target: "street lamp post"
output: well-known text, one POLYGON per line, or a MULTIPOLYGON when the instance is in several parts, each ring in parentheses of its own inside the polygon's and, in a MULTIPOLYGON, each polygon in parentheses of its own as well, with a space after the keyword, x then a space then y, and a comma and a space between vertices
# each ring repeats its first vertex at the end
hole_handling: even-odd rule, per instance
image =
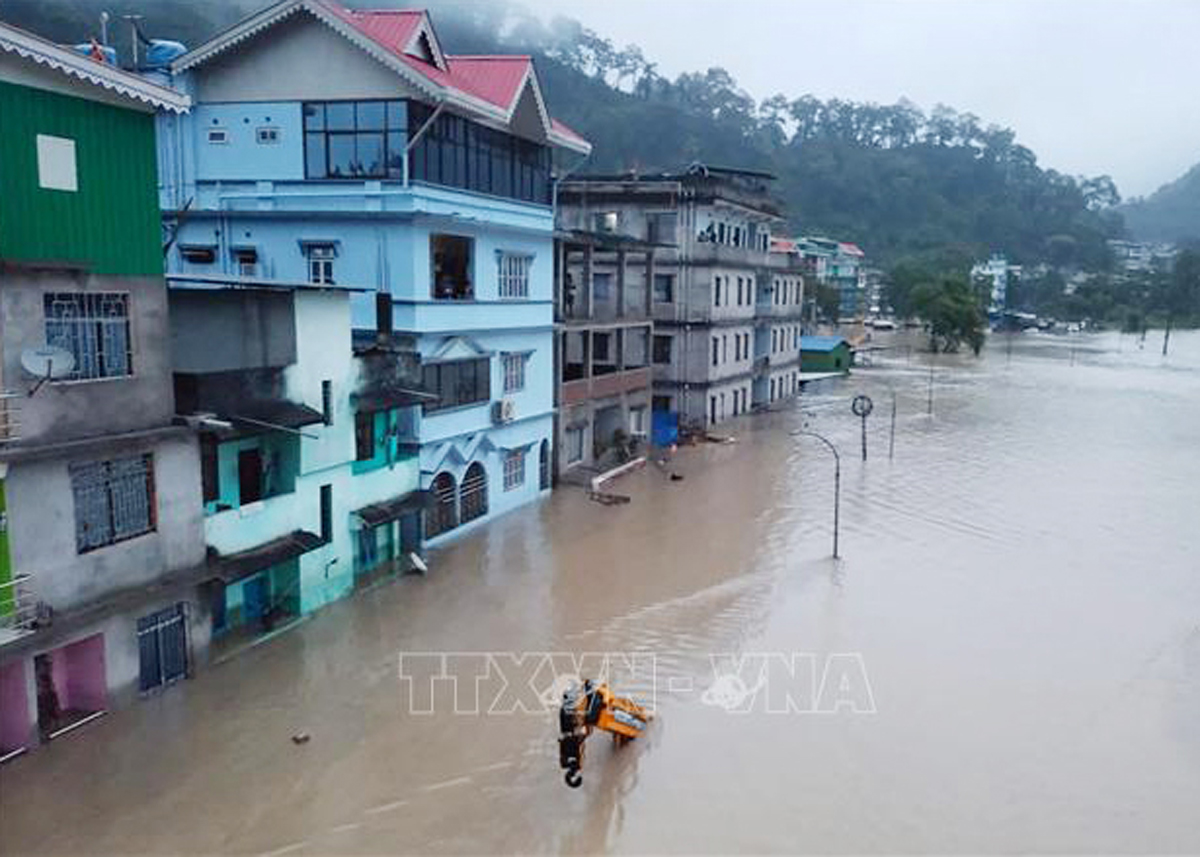
POLYGON ((808 430, 799 430, 791 433, 796 436, 811 436, 824 444, 834 456, 835 464, 835 485, 834 508, 833 537, 833 555, 835 559, 839 558, 839 519, 840 497, 840 456, 836 448, 827 438, 816 432, 808 430))

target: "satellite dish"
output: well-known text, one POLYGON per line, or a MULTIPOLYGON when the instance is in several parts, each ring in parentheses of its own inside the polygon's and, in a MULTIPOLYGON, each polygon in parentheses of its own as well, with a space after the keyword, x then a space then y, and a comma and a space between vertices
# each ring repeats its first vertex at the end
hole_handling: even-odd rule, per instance
POLYGON ((20 361, 23 368, 30 374, 43 379, 58 379, 68 376, 74 371, 75 365, 74 355, 65 349, 54 346, 42 346, 23 350, 21 354, 20 361))
POLYGON ((413 566, 422 574, 427 574, 428 568, 426 564, 416 552, 410 552, 409 559, 413 566))

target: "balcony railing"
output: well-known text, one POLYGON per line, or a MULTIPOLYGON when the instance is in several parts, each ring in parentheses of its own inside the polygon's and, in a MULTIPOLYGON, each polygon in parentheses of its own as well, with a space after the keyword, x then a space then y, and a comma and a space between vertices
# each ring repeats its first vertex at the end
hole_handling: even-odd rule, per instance
POLYGON ((0 391, 0 444, 20 439, 19 407, 18 402, 19 394, 7 391, 0 391))
POLYGON ((0 584, 0 646, 34 631, 39 621, 39 608, 36 598, 29 585, 31 578, 29 574, 18 574, 8 581, 0 584))

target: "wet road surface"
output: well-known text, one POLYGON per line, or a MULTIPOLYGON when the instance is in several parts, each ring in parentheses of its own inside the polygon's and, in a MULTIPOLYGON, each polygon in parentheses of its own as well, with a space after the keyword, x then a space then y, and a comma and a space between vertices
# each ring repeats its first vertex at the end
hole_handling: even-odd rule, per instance
POLYGON ((1200 830, 1200 335, 1182 332, 1164 364, 1156 342, 1116 336, 994 338, 982 357, 937 357, 932 418, 926 414, 929 355, 896 346, 849 379, 829 382, 786 411, 734 421, 722 429, 738 442, 683 450, 671 465, 681 482, 652 467, 613 484, 633 502, 604 508, 570 487, 531 509, 509 515, 432 557, 430 576, 406 578, 337 604, 283 636, 0 769, 0 851, 145 853, 844 852, 1199 852, 1200 830), (580 790, 566 789, 557 766, 554 713, 455 716, 441 696, 432 715, 411 714, 399 651, 653 652, 658 716, 648 737, 618 752, 594 736, 580 790), (731 711, 713 703, 713 654, 762 652, 858 656, 876 713, 731 711), (803 425, 828 435, 842 450, 842 561, 830 559, 832 461, 820 443, 788 434, 803 425), (863 391, 874 398, 868 463, 861 463, 850 398, 863 391), (887 458, 891 391, 898 406, 894 461, 887 458))

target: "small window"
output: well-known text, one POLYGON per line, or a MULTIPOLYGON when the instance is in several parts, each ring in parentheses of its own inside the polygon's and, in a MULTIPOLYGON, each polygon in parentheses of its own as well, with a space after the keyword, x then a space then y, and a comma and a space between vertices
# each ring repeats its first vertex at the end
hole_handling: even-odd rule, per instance
POLYGON ((593 341, 594 359, 597 361, 608 361, 610 358, 610 333, 596 332, 593 335, 593 341))
POLYGON ((74 192, 78 191, 78 182, 76 158, 76 145, 74 139, 38 134, 36 138, 36 144, 39 186, 44 189, 74 192))
POLYGON ((529 294, 529 278, 533 257, 529 255, 519 254, 497 251, 499 297, 503 299, 510 299, 527 298, 529 294))
POLYGON ((209 128, 207 131, 207 139, 208 143, 213 144, 223 145, 228 143, 228 133, 226 129, 222 128, 209 128))
POLYGON ((669 412, 671 409, 671 396, 666 396, 656 395, 652 397, 652 407, 655 412, 669 412))
POLYGON ((355 421, 355 435, 356 461, 368 461, 374 458, 375 450, 374 414, 361 412, 356 414, 355 421))
POLYGON ((675 277, 671 274, 656 273, 654 276, 653 289, 653 297, 654 301, 662 303, 669 303, 673 302, 673 297, 675 277))
POLYGON ((307 252, 309 271, 309 282, 315 284, 334 284, 333 266, 336 253, 333 244, 319 245, 309 245, 307 252))
POLYGON ((653 339, 653 361, 655 364, 662 365, 670 364, 671 360, 672 342, 672 337, 664 335, 655 335, 653 339))
POLYGON ((444 300, 472 300, 474 296, 471 274, 472 239, 462 236, 438 234, 430 236, 432 292, 435 299, 444 300))
POLYGON ((643 406, 631 408, 629 413, 630 419, 630 434, 636 436, 646 436, 646 408, 643 406))
POLYGON ((322 397, 322 412, 324 424, 328 426, 333 424, 332 380, 323 380, 321 385, 322 397))
POLYGON ((257 273, 258 258, 256 249, 252 248, 238 248, 233 251, 238 276, 255 277, 257 273))
POLYGON ((518 392, 525 388, 525 376, 526 354, 502 354, 503 382, 503 393, 508 394, 518 392))
POLYGON ((504 491, 514 490, 524 484, 525 478, 525 454, 523 450, 511 450, 504 456, 504 491))
POLYGON ((258 144, 267 145, 277 144, 280 139, 280 128, 265 126, 256 128, 256 140, 258 144))
POLYGON ((216 252, 216 248, 212 246, 182 245, 180 248, 180 255, 183 261, 190 264, 211 264, 215 262, 216 252))
POLYGON ((720 341, 715 335, 712 339, 712 366, 717 366, 719 362, 720 350, 720 341))
POLYGON ((333 538, 333 508, 332 485, 323 485, 320 489, 320 516, 321 538, 326 543, 330 543, 333 538))

